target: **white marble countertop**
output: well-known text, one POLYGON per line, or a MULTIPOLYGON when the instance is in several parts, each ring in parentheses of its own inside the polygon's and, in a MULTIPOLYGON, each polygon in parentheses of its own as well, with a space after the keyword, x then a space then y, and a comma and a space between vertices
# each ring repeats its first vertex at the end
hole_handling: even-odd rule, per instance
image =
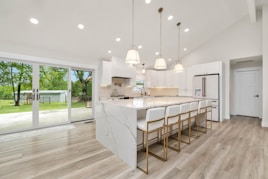
POLYGON ((198 101, 201 99, 198 99, 190 97, 142 97, 144 98, 125 99, 118 99, 104 100, 99 102, 104 103, 112 104, 124 107, 132 108, 137 109, 146 109, 154 107, 167 106, 172 105, 179 104, 196 101, 198 101))

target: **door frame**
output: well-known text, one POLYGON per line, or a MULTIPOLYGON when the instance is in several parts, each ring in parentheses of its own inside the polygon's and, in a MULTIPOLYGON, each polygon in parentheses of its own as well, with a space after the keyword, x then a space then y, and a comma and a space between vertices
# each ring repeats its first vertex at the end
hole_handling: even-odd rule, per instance
POLYGON ((262 67, 252 67, 248 68, 243 68, 235 69, 234 72, 234 82, 233 80, 234 86, 234 114, 237 115, 237 111, 238 101, 237 97, 239 93, 238 88, 239 83, 237 83, 237 76, 239 72, 257 71, 259 72, 258 76, 259 80, 258 87, 259 93, 258 110, 258 117, 261 118, 262 118, 262 97, 263 99, 262 90, 262 67))

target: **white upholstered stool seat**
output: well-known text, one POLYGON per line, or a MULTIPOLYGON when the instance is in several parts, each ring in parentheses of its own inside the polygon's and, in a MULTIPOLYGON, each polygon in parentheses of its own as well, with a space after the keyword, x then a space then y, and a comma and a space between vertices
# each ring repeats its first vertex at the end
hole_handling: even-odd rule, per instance
POLYGON ((152 108, 147 110, 146 113, 146 118, 144 119, 139 119, 137 123, 137 129, 141 131, 142 131, 142 144, 144 147, 144 133, 145 135, 145 141, 146 149, 145 147, 146 157, 146 169, 142 169, 138 164, 137 168, 138 168, 147 174, 148 174, 149 163, 148 162, 148 155, 150 154, 155 157, 163 161, 166 161, 166 140, 165 142, 166 136, 166 132, 164 123, 165 121, 165 107, 161 107, 157 108, 152 108), (156 154, 149 151, 149 134, 155 132, 161 133, 162 131, 163 130, 164 130, 163 147, 163 156, 160 156, 156 154))
MULTIPOLYGON (((198 129, 194 131, 196 131, 196 135, 194 135, 192 136, 199 137, 198 128, 197 124, 196 126, 198 111, 198 102, 191 102, 190 105, 190 111, 191 131, 195 130, 193 128, 194 124, 195 126, 195 127, 198 129)), ((192 133, 193 135, 193 132, 192 133)))
POLYGON ((181 126, 181 130, 185 129, 184 128, 184 126, 188 125, 187 126, 188 130, 188 141, 183 141, 181 137, 181 143, 182 142, 189 144, 190 144, 191 136, 191 123, 190 119, 191 121, 190 114, 190 103, 185 103, 180 105, 180 116, 181 126), (185 125, 185 123, 186 123, 186 125, 185 125))
POLYGON ((198 110, 198 117, 197 124, 200 132, 202 132, 206 133, 207 131, 207 104, 206 100, 201 100, 203 101, 199 101, 198 110), (205 130, 200 130, 203 129, 205 130))
POLYGON ((165 123, 167 134, 166 145, 167 147, 176 151, 180 151, 180 140, 181 136, 180 125, 180 119, 179 115, 180 111, 180 105, 171 105, 173 106, 168 106, 166 109, 165 123), (169 143, 169 137, 170 137, 174 134, 174 130, 177 134, 177 138, 175 138, 177 141, 177 147, 170 146, 169 143))

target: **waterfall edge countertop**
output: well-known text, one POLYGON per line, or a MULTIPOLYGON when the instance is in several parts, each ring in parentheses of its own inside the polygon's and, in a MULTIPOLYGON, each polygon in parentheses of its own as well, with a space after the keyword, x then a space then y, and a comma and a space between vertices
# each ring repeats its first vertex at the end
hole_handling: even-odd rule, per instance
POLYGON ((113 104, 119 106, 136 109, 147 109, 151 108, 156 107, 166 106, 179 104, 197 101, 201 100, 199 99, 198 99, 190 97, 142 97, 138 98, 130 99, 112 99, 99 101, 102 103, 113 104))
POLYGON ((130 168, 135 172, 137 165, 137 146, 142 140, 142 136, 137 130, 137 119, 145 117, 145 113, 146 109, 163 106, 164 107, 171 105, 194 102, 201 100, 189 97, 146 97, 141 98, 127 99, 117 99, 103 100, 99 102, 96 106, 96 139, 103 145, 130 166, 130 168))

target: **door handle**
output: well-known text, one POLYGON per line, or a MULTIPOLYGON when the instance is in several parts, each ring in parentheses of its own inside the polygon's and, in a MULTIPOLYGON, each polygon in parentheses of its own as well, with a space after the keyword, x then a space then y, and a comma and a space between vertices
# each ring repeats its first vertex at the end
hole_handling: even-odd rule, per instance
POLYGON ((259 97, 259 95, 255 95, 254 97, 259 97))

